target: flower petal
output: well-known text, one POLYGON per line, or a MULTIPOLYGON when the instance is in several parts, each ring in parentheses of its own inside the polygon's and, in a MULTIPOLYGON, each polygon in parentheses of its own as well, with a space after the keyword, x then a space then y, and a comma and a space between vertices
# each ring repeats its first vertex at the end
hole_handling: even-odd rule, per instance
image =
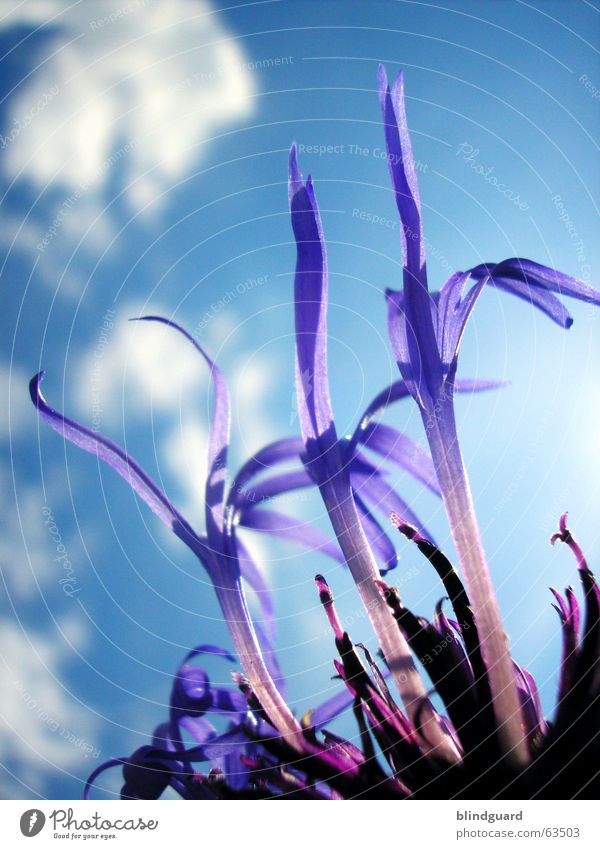
POLYGON ((429 407, 428 402, 437 395, 442 381, 441 364, 432 316, 435 305, 428 290, 417 178, 405 109, 403 73, 400 72, 390 90, 385 69, 379 65, 379 98, 384 124, 388 163, 401 223, 404 266, 402 300, 389 295, 389 329, 398 362, 404 365, 403 377, 415 399, 429 407))
POLYGON ((246 513, 251 509, 265 503, 269 503, 277 496, 315 485, 315 482, 305 467, 295 470, 268 477, 255 484, 249 489, 244 489, 237 494, 235 501, 237 510, 233 515, 233 519, 237 518, 239 513, 246 513))
POLYGON ((386 480, 377 468, 361 455, 357 455, 354 459, 351 468, 351 478, 354 491, 366 501, 370 506, 388 516, 392 513, 396 513, 403 517, 405 522, 419 527, 431 538, 421 521, 410 507, 398 494, 386 480))
POLYGON ((436 472, 430 455, 417 443, 396 429, 380 423, 370 422, 361 433, 360 442, 366 447, 398 466, 438 495, 440 491, 436 472))
POLYGON ((573 319, 554 295, 565 295, 600 307, 600 293, 583 281, 530 260, 522 258, 511 258, 496 264, 481 264, 470 271, 472 278, 478 279, 489 274, 493 285, 531 302, 562 327, 569 328, 573 319))
POLYGON ((271 443, 257 452, 247 460, 238 472, 231 486, 228 497, 228 503, 235 505, 240 494, 247 490, 248 485, 256 476, 280 463, 300 457, 304 449, 303 441, 298 437, 282 439, 271 443))
POLYGON ((378 72, 380 106, 384 123, 388 165, 402 224, 402 240, 404 264, 416 276, 420 268, 425 265, 425 251, 421 225, 420 202, 417 176, 406 115, 404 93, 404 78, 402 70, 398 75, 390 91, 385 67, 380 64, 378 72))
POLYGON ((241 513, 239 521, 241 525, 250 529, 267 532, 286 540, 294 542, 310 550, 319 552, 341 563, 345 563, 340 547, 336 539, 331 539, 317 528, 307 523, 300 522, 296 519, 273 510, 251 509, 241 513))
POLYGON ((367 538, 380 565, 380 573, 384 574, 393 569, 398 565, 398 555, 392 541, 375 518, 363 500, 356 493, 354 498, 364 531, 367 538))
POLYGON ((30 381, 30 392, 31 398, 40 416, 48 425, 65 439, 104 462, 118 473, 161 520, 198 555, 199 537, 158 486, 135 460, 124 450, 107 438, 56 411, 47 402, 40 389, 40 385, 45 373, 41 371, 30 381))
POLYGON ((213 417, 210 430, 208 457, 208 476, 205 489, 205 502, 207 535, 211 547, 216 551, 223 551, 224 541, 223 533, 224 525, 224 498, 231 415, 229 393, 223 374, 210 357, 189 333, 175 322, 159 316, 144 316, 135 320, 158 322, 166 325, 174 329, 185 337, 203 357, 209 367, 215 391, 215 401, 213 417))
MULTIPOLYGON (((352 457, 357 444, 361 440, 361 434, 369 425, 374 417, 383 413, 390 405, 411 395, 404 380, 397 380, 376 395, 364 411, 358 424, 351 437, 346 444, 344 457, 347 463, 352 457)), ((482 380, 460 379, 455 381, 454 391, 468 393, 486 391, 503 387, 507 385, 507 381, 497 380, 482 380)))
POLYGON ((297 247, 297 256, 295 280, 296 376, 296 392, 301 430, 311 471, 319 482, 335 477, 340 468, 338 443, 329 391, 327 360, 327 297, 328 285, 326 252, 320 216, 310 176, 305 183, 298 166, 296 149, 294 145, 290 151, 289 172, 289 188, 291 219, 297 247))
POLYGON ((268 643, 273 643, 276 635, 275 616, 273 601, 271 591, 261 571, 248 550, 241 540, 237 537, 236 541, 238 560, 242 577, 255 594, 262 614, 265 633, 268 643))

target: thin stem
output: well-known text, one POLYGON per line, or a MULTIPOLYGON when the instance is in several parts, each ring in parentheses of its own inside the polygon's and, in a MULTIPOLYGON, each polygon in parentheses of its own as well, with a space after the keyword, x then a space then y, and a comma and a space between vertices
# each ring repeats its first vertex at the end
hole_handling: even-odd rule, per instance
POLYGON ((260 646, 247 607, 244 593, 239 577, 232 577, 230 581, 221 574, 214 582, 218 599, 230 631, 239 660, 253 690, 267 715, 289 745, 301 753, 306 750, 302 728, 291 712, 266 667, 260 646), (227 586, 223 586, 225 580, 229 581, 227 586))
POLYGON ((423 419, 448 518, 478 630, 484 660, 488 671, 495 715, 501 744, 506 755, 517 764, 526 764, 529 758, 524 735, 520 703, 513 671, 512 662, 480 535, 468 479, 459 445, 452 396, 441 397, 433 414, 422 412, 423 419))
POLYGON ((407 642, 392 614, 377 584, 380 579, 379 570, 357 513, 350 489, 346 498, 339 500, 337 486, 328 483, 322 487, 322 493, 333 528, 372 625, 397 688, 409 717, 414 723, 418 712, 432 720, 421 724, 425 738, 424 747, 453 761, 459 760, 459 754, 453 742, 434 715, 432 709, 424 715, 422 707, 427 697, 426 691, 407 642))

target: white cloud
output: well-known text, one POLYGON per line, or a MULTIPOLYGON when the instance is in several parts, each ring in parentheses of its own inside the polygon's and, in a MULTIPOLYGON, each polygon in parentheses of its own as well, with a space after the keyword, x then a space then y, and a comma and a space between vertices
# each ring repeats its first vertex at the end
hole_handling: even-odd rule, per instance
MULTIPOLYGON (((14 487, 9 469, 2 467, 0 471, 0 570, 10 601, 15 604, 31 600, 39 594, 38 585, 44 585, 53 578, 52 561, 54 554, 43 522, 42 509, 44 505, 42 493, 36 488, 20 486, 18 490, 14 487)), ((56 574, 57 580, 60 575, 57 570, 56 574)))
MULTIPOLYGON (((46 53, 10 97, 3 168, 8 178, 22 178, 40 190, 51 183, 71 195, 100 189, 117 171, 122 178, 134 211, 155 200, 198 160, 202 144, 231 122, 249 115, 253 90, 251 78, 244 67, 244 55, 206 2, 199 0, 170 0, 169 4, 148 0, 88 0, 67 6, 62 0, 31 0, 14 6, 1 20, 0 27, 39 26, 52 35, 46 53)), ((80 215, 70 216, 70 226, 77 224, 80 215)))
POLYGON ((89 259, 123 249, 124 241, 115 241, 127 218, 123 205, 143 223, 156 226, 156 217, 168 204, 169 191, 201 160, 211 139, 251 113, 255 85, 237 41, 224 29, 216 12, 202 0, 80 0, 67 5, 63 0, 29 0, 19 3, 0 0, 0 33, 27 28, 36 32, 35 50, 24 37, 14 54, 22 61, 21 79, 5 99, 5 122, 0 127, 0 174, 19 189, 20 204, 32 203, 15 214, 0 234, 0 246, 36 260, 38 274, 50 289, 71 300, 79 296, 90 272, 89 259))
POLYGON ((16 623, 0 622, 0 685, 3 695, 0 711, 0 761, 16 774, 17 781, 11 781, 7 793, 22 798, 32 794, 28 790, 44 794, 45 779, 58 771, 72 769, 78 776, 85 771, 85 765, 95 766, 99 755, 96 744, 99 727, 98 719, 59 683, 62 673, 61 653, 65 652, 63 640, 48 633, 40 634, 30 629, 26 636, 16 623), (19 786, 18 779, 25 786, 19 786))
POLYGON ((0 440, 9 438, 11 442, 17 439, 26 431, 30 436, 35 419, 28 391, 29 376, 21 367, 14 365, 4 365, 0 363, 0 440))
POLYGON ((99 323, 97 332, 86 354, 77 359, 77 372, 76 403, 84 416, 97 418, 101 430, 104 419, 111 425, 123 420, 124 416, 145 419, 150 427, 153 413, 171 412, 175 416, 188 399, 194 399, 200 407, 209 385, 209 372, 201 357, 192 346, 172 329, 157 323, 131 322, 127 319, 146 314, 170 316, 170 312, 153 305, 132 304, 120 308, 115 316, 99 323))
POLYGON ((207 472, 207 460, 208 430, 199 423, 192 420, 184 423, 179 427, 174 427, 167 432, 161 444, 162 456, 167 468, 178 484, 183 500, 177 500, 182 512, 195 528, 204 529, 204 489, 207 472))
MULTIPOLYGON (((157 323, 130 323, 126 318, 144 314, 170 315, 158 306, 132 304, 119 310, 113 321, 114 327, 105 331, 100 327, 87 352, 77 360, 75 399, 82 421, 119 440, 119 428, 127 431, 129 425, 139 425, 156 440, 155 453, 159 467, 176 482, 178 493, 171 493, 183 513, 198 527, 202 528, 203 494, 205 480, 209 422, 212 414, 213 394, 208 368, 198 353, 172 329, 157 323)), ((230 388, 232 404, 232 457, 241 462, 269 441, 280 436, 273 429, 266 402, 276 384, 279 366, 265 354, 256 354, 247 362, 242 357, 236 370, 225 369, 225 376, 230 388)), ((219 342, 226 336, 227 322, 224 316, 222 322, 212 322, 201 342, 218 361, 219 342)), ((135 447, 128 438, 128 447, 135 456, 135 447)))
POLYGON ((239 441, 239 450, 244 458, 255 452, 269 442, 282 435, 273 431, 273 424, 267 411, 267 401, 275 389, 281 391, 277 383, 279 375, 279 364, 265 353, 253 355, 252 359, 241 365, 232 376, 232 394, 233 420, 235 439, 239 441))

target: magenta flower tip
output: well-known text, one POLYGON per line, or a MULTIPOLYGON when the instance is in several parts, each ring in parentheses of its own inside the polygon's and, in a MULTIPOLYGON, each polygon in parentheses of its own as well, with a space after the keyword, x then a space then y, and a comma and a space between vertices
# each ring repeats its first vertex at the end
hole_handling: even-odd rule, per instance
POLYGON ((320 601, 324 608, 326 614, 335 636, 336 640, 342 640, 345 632, 335 608, 333 596, 329 587, 325 579, 322 575, 315 576, 315 583, 319 591, 320 601))
POLYGON ((559 531, 554 533, 549 540, 552 546, 558 541, 565 543, 570 549, 576 559, 579 569, 583 571, 589 571, 584 553, 580 546, 573 536, 571 531, 567 526, 567 520, 568 512, 564 512, 560 518, 559 523, 559 531))

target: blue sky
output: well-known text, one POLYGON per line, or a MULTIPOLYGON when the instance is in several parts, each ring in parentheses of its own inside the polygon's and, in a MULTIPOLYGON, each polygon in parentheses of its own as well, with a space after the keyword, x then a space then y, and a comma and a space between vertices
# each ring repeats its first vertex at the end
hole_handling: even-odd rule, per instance
MULTIPOLYGON (((339 432, 348 431, 370 398, 397 375, 386 334, 383 290, 400 282, 401 248, 383 148, 376 88, 377 62, 406 73, 407 106, 420 182, 431 285, 438 288, 453 270, 514 256, 529 257, 599 285, 598 272, 598 13, 589 2, 499 0, 442 4, 388 0, 353 4, 302 0, 217 6, 192 0, 0 3, 2 236, 2 497, 0 559, 3 575, 0 648, 4 714, 0 735, 0 796, 78 798, 91 766, 141 745, 165 714, 171 675, 188 648, 203 641, 229 643, 213 594, 196 562, 111 473, 40 426, 27 398, 27 379, 43 366, 48 400, 127 446, 199 526, 210 396, 206 373, 176 338, 157 327, 131 325, 127 318, 157 310, 196 331, 228 377, 234 399, 232 470, 264 442, 294 433, 292 284, 295 254, 287 212, 287 150, 297 141, 302 169, 313 174, 328 242, 330 274, 330 376, 339 432), (78 591, 70 597, 65 590, 63 555, 69 559, 78 591)), ((547 710, 552 710, 559 653, 558 619, 550 607, 549 585, 565 586, 576 577, 567 552, 548 548, 548 537, 565 508, 593 566, 600 554, 598 511, 600 468, 599 318, 588 307, 569 303, 576 324, 566 333, 524 304, 491 291, 483 297, 465 339, 460 365, 462 376, 510 379, 510 388, 459 401, 460 430, 482 531, 514 655, 537 676, 547 710)), ((317 570, 326 570, 346 618, 354 617, 353 635, 373 644, 347 574, 316 557, 262 538, 249 538, 273 586, 279 621, 279 648, 290 700, 301 711, 332 693, 332 646, 316 604, 312 578, 317 570)), ((441 593, 434 577, 412 551, 401 546, 405 601, 425 616, 441 593)), ((442 544, 452 551, 442 510, 433 497, 399 475, 398 485, 442 544)), ((288 511, 328 527, 316 495, 285 503, 288 511)), ((418 410, 406 401, 387 420, 420 440, 418 410)), ((118 775, 106 781, 107 793, 118 789, 118 775)))

